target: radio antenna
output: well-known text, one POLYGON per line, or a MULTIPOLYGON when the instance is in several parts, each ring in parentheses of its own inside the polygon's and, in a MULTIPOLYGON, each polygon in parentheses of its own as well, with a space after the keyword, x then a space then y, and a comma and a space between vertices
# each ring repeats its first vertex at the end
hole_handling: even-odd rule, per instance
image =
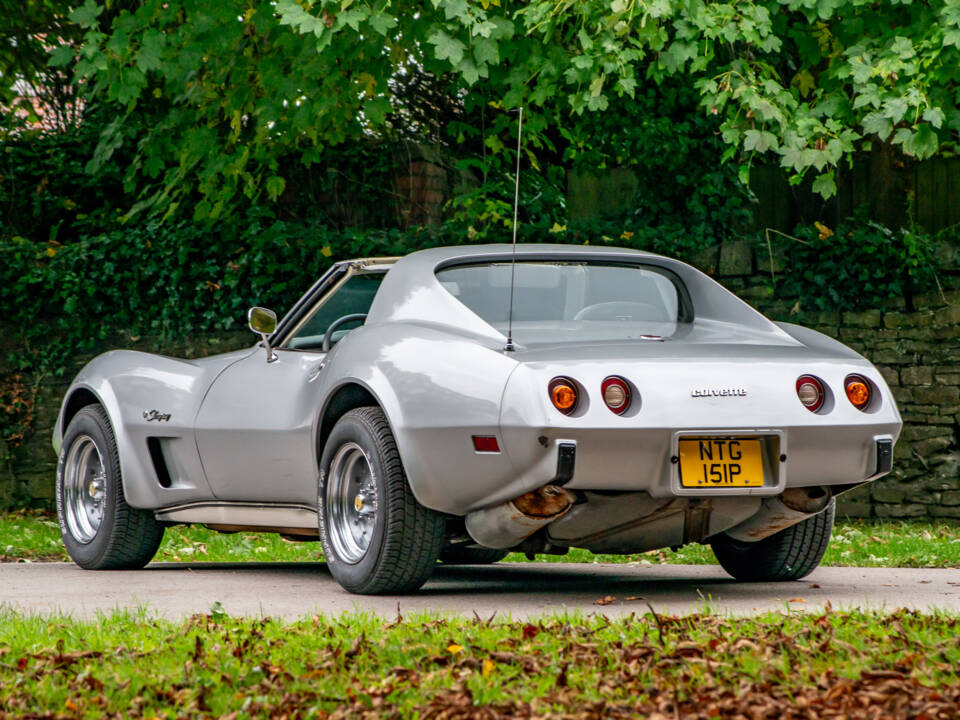
POLYGON ((514 297, 516 260, 517 226, 519 194, 521 138, 522 138, 522 120, 523 106, 519 107, 517 151, 516 162, 514 215, 513 220, 512 244, 511 276, 508 319, 508 331, 507 340, 504 350, 509 352, 515 350, 512 333, 512 321, 514 297))

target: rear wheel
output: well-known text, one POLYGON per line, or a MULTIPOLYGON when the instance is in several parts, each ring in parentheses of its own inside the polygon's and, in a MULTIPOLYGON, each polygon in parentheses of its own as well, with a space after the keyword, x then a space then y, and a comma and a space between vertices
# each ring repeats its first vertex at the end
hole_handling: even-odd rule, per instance
POLYGON ((59 523, 64 543, 71 558, 84 569, 129 569, 143 567, 152 559, 162 540, 164 528, 151 511, 134 508, 126 504, 115 437, 106 412, 98 404, 83 407, 75 416, 64 433, 57 473, 56 495, 59 523))
POLYGON ((829 543, 834 523, 835 501, 831 502, 824 511, 784 530, 756 542, 743 542, 722 534, 711 540, 711 545, 719 563, 734 578, 745 581, 784 581, 800 579, 810 574, 820 563, 829 543))
POLYGON ((453 545, 446 548, 440 553, 440 559, 444 564, 457 565, 479 565, 496 563, 507 556, 508 551, 477 547, 468 547, 453 545))
POLYGON ((335 425, 323 450, 318 493, 318 516, 320 537, 330 573, 347 591, 363 594, 385 594, 411 592, 419 588, 432 574, 443 544, 445 523, 444 516, 419 504, 409 487, 392 433, 383 412, 378 407, 362 407, 347 412, 335 425))

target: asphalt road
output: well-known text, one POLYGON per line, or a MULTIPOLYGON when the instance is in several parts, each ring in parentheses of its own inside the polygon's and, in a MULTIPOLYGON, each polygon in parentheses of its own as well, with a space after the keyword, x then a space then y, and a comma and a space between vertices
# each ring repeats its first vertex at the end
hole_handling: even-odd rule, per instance
POLYGON ((398 605, 404 614, 427 610, 472 615, 522 618, 569 610, 617 615, 647 611, 646 600, 659 612, 678 614, 701 611, 743 614, 788 608, 809 611, 821 608, 828 599, 835 609, 858 607, 881 608, 947 609, 960 613, 960 570, 930 569, 820 568, 801 582, 748 584, 734 581, 717 566, 550 564, 502 564, 493 566, 441 567, 417 595, 369 597, 350 595, 339 587, 322 564, 212 563, 157 563, 138 571, 90 572, 67 563, 0 564, 0 604, 36 614, 62 611, 77 617, 94 617, 99 611, 143 607, 170 619, 208 611, 218 601, 228 613, 292 617, 363 609, 394 618, 398 605))

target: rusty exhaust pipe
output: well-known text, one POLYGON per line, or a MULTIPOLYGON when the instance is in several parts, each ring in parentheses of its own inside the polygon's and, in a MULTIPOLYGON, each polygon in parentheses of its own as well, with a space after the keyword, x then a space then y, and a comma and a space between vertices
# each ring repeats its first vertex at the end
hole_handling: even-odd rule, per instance
POLYGON ((746 542, 753 542, 761 540, 802 521, 826 509, 832 497, 832 490, 828 487, 818 487, 787 488, 780 496, 764 498, 757 513, 733 528, 726 530, 726 534, 734 539, 746 542))
POLYGON ((566 514, 572 506, 575 497, 573 493, 555 485, 546 485, 500 505, 472 512, 466 516, 465 523, 469 535, 480 545, 493 549, 506 549, 514 547, 538 530, 566 514))

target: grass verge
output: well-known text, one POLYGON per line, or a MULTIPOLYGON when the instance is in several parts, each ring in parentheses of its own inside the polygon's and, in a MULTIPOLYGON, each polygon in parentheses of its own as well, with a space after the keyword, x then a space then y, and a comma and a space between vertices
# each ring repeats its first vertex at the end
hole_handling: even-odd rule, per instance
POLYGON ((942 614, 829 612, 820 615, 778 614, 736 619, 707 615, 676 617, 652 615, 611 620, 601 616, 556 616, 533 623, 426 616, 389 622, 364 614, 304 619, 293 623, 210 614, 174 623, 126 612, 85 623, 62 617, 30 617, 0 611, 0 717, 129 718, 219 717, 318 718, 523 718, 546 715, 577 718, 670 717, 698 718, 905 717, 952 718, 960 717, 960 619, 942 614))
MULTIPOLYGON (((833 537, 824 559, 823 565, 870 567, 933 567, 960 568, 960 526, 946 522, 840 520, 834 530, 833 537)), ((292 542, 275 534, 241 533, 225 535, 200 527, 177 526, 166 531, 164 541, 156 557, 156 561, 258 561, 315 562, 324 559, 318 542, 292 542)), ((64 549, 55 516, 35 511, 0 514, 0 562, 31 561, 69 561, 64 549)), ((589 562, 655 564, 715 564, 710 546, 693 544, 675 551, 661 550, 632 555, 603 555, 576 548, 564 556, 538 555, 537 562, 589 562)), ((506 561, 527 562, 525 556, 514 552, 506 561)))

